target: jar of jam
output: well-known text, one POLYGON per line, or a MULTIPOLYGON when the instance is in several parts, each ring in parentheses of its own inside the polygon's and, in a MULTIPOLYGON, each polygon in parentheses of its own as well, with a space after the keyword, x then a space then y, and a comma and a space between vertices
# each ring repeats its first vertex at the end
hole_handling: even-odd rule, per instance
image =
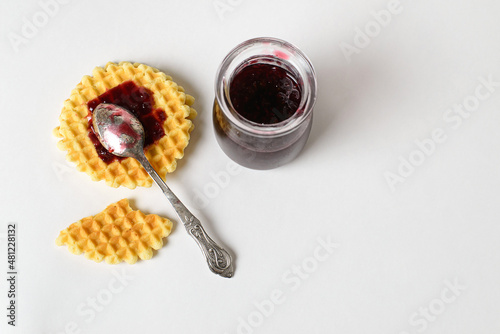
POLYGON ((272 169, 288 163, 295 158, 306 144, 312 126, 312 113, 316 98, 316 77, 312 64, 299 49, 287 42, 273 38, 255 38, 242 43, 233 49, 225 58, 217 71, 215 85, 215 99, 213 109, 213 120, 217 141, 224 152, 233 160, 243 166, 254 169, 272 169))

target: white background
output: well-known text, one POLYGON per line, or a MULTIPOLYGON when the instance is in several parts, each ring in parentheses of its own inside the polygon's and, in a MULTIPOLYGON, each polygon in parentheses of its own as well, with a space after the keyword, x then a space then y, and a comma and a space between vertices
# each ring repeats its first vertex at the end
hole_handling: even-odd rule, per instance
POLYGON ((377 0, 296 1, 230 0, 182 1, 70 1, 59 6, 45 22, 42 6, 35 0, 2 0, 0 7, 0 108, 1 112, 0 239, 0 333, 316 333, 382 334, 419 333, 459 334, 500 332, 500 173, 500 86, 460 123, 443 118, 454 105, 473 101, 476 89, 486 94, 480 78, 500 82, 500 6, 498 0, 459 0, 423 1, 401 0, 398 11, 384 27, 377 24, 372 13, 387 9, 389 1, 377 0), (164 71, 196 98, 196 129, 178 169, 168 177, 168 184, 202 221, 211 234, 235 254, 237 268, 234 278, 224 279, 211 273, 194 241, 177 222, 175 213, 158 189, 114 189, 91 179, 65 162, 65 154, 56 148, 57 139, 51 136, 65 99, 83 76, 110 61, 142 62, 164 71), (227 51, 244 40, 262 35, 282 38, 300 47, 310 58, 317 72, 319 90, 312 132, 306 148, 294 162, 270 172, 242 169, 225 183, 215 187, 214 176, 225 173, 229 160, 216 144, 211 121, 214 73, 227 51), (117 265, 97 264, 54 244, 60 230, 122 198, 131 198, 134 208, 170 217, 176 226, 165 245, 150 261, 117 265), (7 326, 6 227, 10 221, 18 224, 18 270, 17 327, 7 326), (437 128, 447 136, 416 168, 392 188, 386 179, 387 172, 397 173, 402 159, 422 157, 415 142, 429 139, 437 128), (319 261, 313 257, 320 240, 337 242, 339 247, 319 261), (37 19, 40 27, 17 46, 12 36, 23 36, 23 26, 37 19), (119 292, 109 293, 109 283, 119 287, 113 272, 132 277, 119 292), (264 302, 265 312, 255 305, 271 298, 276 289, 282 292, 280 303, 264 302), (91 312, 88 300, 99 297, 107 304, 91 312), (358 52, 346 58, 340 46, 355 46, 358 52), (357 34, 371 28, 369 44, 357 34), (209 205, 200 205, 194 195, 202 193, 209 205), (458 284, 461 290, 452 292, 446 284, 458 284))

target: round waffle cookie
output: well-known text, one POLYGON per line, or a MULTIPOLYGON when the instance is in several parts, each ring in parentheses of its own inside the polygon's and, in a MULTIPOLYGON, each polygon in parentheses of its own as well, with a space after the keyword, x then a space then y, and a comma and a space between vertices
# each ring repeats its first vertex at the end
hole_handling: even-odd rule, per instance
POLYGON ((192 120, 196 116, 196 112, 191 106, 194 102, 194 98, 184 93, 184 89, 172 81, 170 77, 154 68, 138 63, 122 62, 118 64, 109 62, 104 68, 96 67, 93 71, 91 76, 85 76, 71 93, 70 98, 65 101, 59 120, 61 125, 54 129, 54 135, 62 139, 58 143, 58 147, 62 150, 67 151, 67 160, 76 164, 77 169, 88 174, 95 181, 105 180, 108 185, 112 187, 124 186, 132 189, 137 186, 150 187, 153 181, 142 167, 139 162, 132 158, 120 159, 106 161, 98 151, 92 138, 91 123, 91 109, 88 102, 93 103, 113 88, 127 84, 146 88, 152 95, 153 107, 154 111, 160 110, 163 116, 158 118, 164 134, 145 148, 145 155, 161 177, 165 178, 166 174, 175 170, 177 165, 176 160, 182 158, 190 137, 190 133, 194 127, 192 120))

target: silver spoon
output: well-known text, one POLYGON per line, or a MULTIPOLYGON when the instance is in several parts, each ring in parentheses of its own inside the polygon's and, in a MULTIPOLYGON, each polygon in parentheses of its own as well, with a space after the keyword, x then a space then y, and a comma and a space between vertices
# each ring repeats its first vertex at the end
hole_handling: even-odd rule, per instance
POLYGON ((175 209, 179 217, 189 234, 195 239, 205 256, 210 269, 215 273, 221 276, 229 278, 233 276, 234 270, 232 260, 228 252, 214 242, 205 231, 200 222, 181 202, 157 173, 147 159, 144 153, 144 128, 138 119, 128 110, 122 107, 112 104, 101 103, 93 110, 93 128, 99 140, 108 151, 113 154, 122 157, 130 157, 135 159, 140 162, 145 169, 161 189, 175 209))

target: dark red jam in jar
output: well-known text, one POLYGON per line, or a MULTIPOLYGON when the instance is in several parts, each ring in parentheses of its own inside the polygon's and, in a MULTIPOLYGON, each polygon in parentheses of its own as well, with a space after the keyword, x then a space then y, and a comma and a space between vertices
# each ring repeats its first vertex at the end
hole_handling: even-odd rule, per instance
POLYGON ((242 43, 231 51, 222 63, 218 71, 215 85, 216 97, 214 102, 213 119, 216 137, 223 151, 233 160, 243 166, 255 169, 269 169, 278 167, 291 161, 300 153, 308 138, 312 123, 312 111, 316 97, 316 81, 313 67, 305 55, 294 46, 286 42, 271 38, 258 38, 242 43))
POLYGON ((262 124, 273 124, 281 122, 291 117, 297 111, 301 97, 301 90, 296 78, 284 68, 275 65, 263 63, 256 63, 244 67, 236 73, 230 84, 229 94, 231 102, 236 112, 249 121, 262 124))
POLYGON ((139 119, 143 126, 145 133, 145 138, 144 147, 146 148, 160 139, 165 135, 163 124, 166 119, 166 114, 164 110, 160 108, 154 109, 154 103, 153 92, 145 87, 139 86, 132 81, 127 81, 105 92, 96 98, 87 103, 88 110, 89 130, 88 135, 92 142, 101 160, 108 164, 114 161, 120 161, 126 158, 114 155, 108 152, 99 141, 93 130, 92 123, 92 112, 100 103, 109 103, 118 105, 129 110, 139 119))

